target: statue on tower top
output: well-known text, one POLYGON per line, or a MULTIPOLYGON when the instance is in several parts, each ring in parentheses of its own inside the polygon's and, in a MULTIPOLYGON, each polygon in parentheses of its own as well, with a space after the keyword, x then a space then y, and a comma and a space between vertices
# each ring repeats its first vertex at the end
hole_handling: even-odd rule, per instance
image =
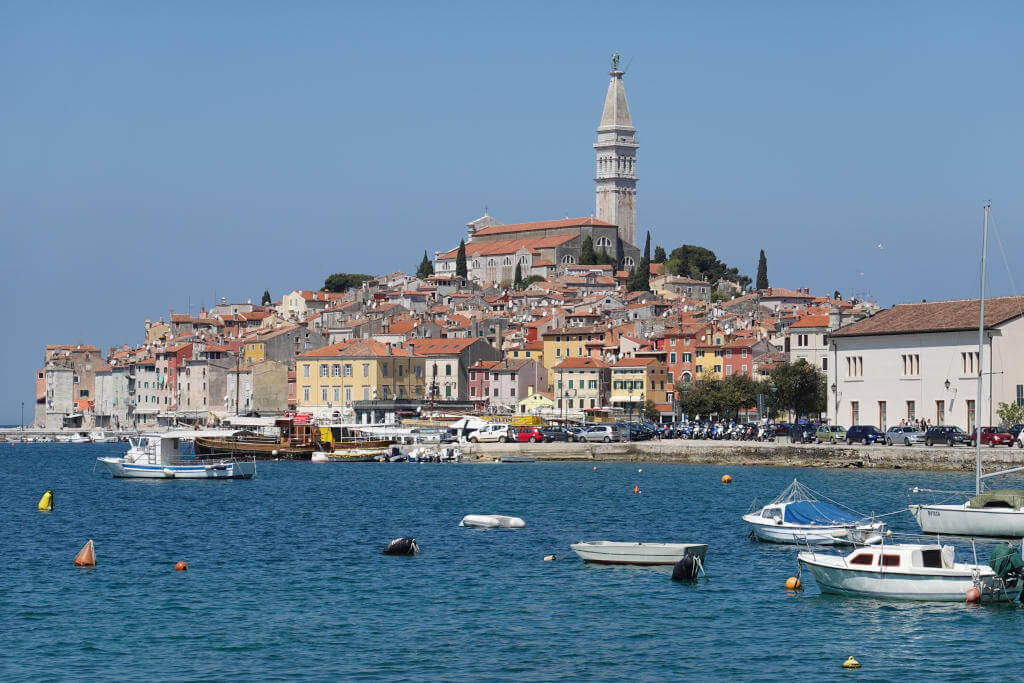
POLYGON ((619 67, 620 56, 618 52, 615 52, 612 57, 612 69, 618 71, 619 67))

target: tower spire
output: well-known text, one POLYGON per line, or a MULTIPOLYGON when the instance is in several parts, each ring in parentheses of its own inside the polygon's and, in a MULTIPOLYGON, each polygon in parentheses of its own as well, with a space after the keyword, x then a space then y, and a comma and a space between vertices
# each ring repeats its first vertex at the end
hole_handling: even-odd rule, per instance
POLYGON ((612 59, 612 67, 601 120, 594 146, 596 153, 596 213, 599 220, 610 222, 618 226, 620 239, 632 245, 636 245, 636 156, 638 145, 635 140, 636 131, 632 123, 623 81, 624 70, 619 69, 617 52, 612 59))

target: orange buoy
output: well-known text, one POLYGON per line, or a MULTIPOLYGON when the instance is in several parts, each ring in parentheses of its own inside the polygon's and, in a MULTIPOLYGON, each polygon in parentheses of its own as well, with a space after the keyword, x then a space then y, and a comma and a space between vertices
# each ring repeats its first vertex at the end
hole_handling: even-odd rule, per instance
POLYGON ((635 485, 633 491, 634 494, 638 494, 641 493, 641 492, 638 485, 635 485))
POLYGON ((798 577, 789 577, 787 580, 785 585, 787 590, 794 591, 802 589, 802 584, 798 577))
POLYGON ((597 471, 597 466, 593 466, 593 471, 597 471))
POLYGON ((972 587, 967 590, 965 597, 965 601, 969 603, 979 603, 981 598, 981 594, 980 590, 976 587, 972 587))
POLYGON ((75 566, 82 567, 90 567, 96 565, 94 546, 93 540, 89 539, 85 545, 77 555, 74 560, 75 566))
POLYGON ((728 484, 732 482, 732 477, 727 474, 722 476, 721 481, 724 484, 728 484))
POLYGON ((176 571, 184 571, 188 570, 188 565, 185 561, 180 561, 175 564, 174 569, 176 571))

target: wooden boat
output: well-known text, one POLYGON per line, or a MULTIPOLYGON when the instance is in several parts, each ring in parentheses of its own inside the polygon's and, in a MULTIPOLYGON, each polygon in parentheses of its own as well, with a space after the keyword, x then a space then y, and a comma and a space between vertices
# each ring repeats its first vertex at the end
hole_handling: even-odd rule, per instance
POLYGON ((657 565, 675 565, 687 553, 698 557, 703 564, 707 548, 707 544, 673 543, 660 543, 593 541, 585 542, 581 541, 569 547, 586 562, 610 564, 657 565))
POLYGON ((308 423, 298 422, 293 418, 282 418, 274 422, 280 433, 277 437, 256 434, 248 431, 239 431, 221 436, 204 436, 198 435, 194 438, 196 454, 229 454, 260 459, 309 459, 314 451, 321 449, 320 432, 316 427, 308 423))

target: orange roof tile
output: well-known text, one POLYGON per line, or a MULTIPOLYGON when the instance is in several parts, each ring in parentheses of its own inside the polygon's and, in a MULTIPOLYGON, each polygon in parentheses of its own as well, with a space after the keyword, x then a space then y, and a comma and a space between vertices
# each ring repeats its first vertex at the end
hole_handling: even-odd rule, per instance
POLYGON ((594 226, 599 227, 616 227, 614 224, 599 220, 592 217, 584 217, 580 218, 570 218, 555 220, 503 225, 496 225, 478 230, 473 235, 491 235, 554 229, 568 227, 594 226))

